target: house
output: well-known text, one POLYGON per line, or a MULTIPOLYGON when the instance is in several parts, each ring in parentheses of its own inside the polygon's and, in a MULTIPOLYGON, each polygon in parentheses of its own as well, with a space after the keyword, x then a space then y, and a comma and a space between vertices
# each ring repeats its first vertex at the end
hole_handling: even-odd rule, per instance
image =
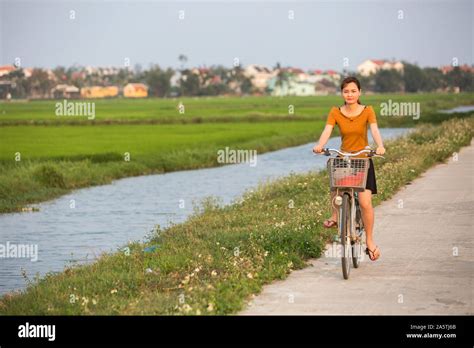
POLYGON ((338 85, 340 81, 341 77, 341 75, 337 72, 333 70, 329 70, 325 71, 318 69, 316 70, 310 71, 306 80, 316 83, 326 80, 331 82, 335 85, 338 85))
POLYGON ((148 95, 148 88, 145 84, 139 83, 129 83, 124 87, 123 92, 124 97, 131 98, 140 98, 147 97, 148 95))
POLYGON ((181 72, 177 71, 176 70, 172 76, 171 75, 170 82, 170 86, 175 88, 179 88, 180 87, 180 83, 182 75, 181 72))
POLYGON ((265 90, 267 86, 270 79, 276 76, 277 71, 272 71, 264 66, 255 64, 251 64, 246 67, 243 72, 244 76, 250 79, 254 87, 261 91, 265 90))
MULTIPOLYGON (((474 67, 473 67, 466 64, 459 66, 459 68, 462 71, 467 72, 474 73, 474 67)), ((446 74, 454 69, 455 67, 451 65, 447 65, 449 66, 443 66, 438 69, 444 74, 446 74)))
POLYGON ((79 98, 80 96, 80 89, 72 85, 60 84, 54 87, 51 91, 52 96, 56 99, 65 98, 70 99, 75 98, 79 98))
POLYGON ((109 98, 118 96, 119 92, 119 88, 115 86, 101 87, 103 86, 94 86, 90 87, 85 87, 81 88, 81 97, 84 98, 109 98))
POLYGON ((316 95, 315 84, 307 81, 301 80, 296 76, 289 76, 288 79, 278 82, 278 77, 276 76, 268 80, 268 89, 272 96, 312 96, 316 95))
POLYGON ((357 70, 360 75, 364 76, 368 76, 375 73, 380 70, 396 70, 403 73, 403 63, 397 61, 377 60, 369 59, 358 65, 357 70))
POLYGON ((11 72, 17 69, 16 68, 16 67, 12 65, 3 65, 5 66, 0 66, 0 77, 6 75, 7 75, 11 72))
POLYGON ((33 68, 23 68, 23 73, 25 77, 26 78, 27 78, 31 77, 33 72, 33 68))

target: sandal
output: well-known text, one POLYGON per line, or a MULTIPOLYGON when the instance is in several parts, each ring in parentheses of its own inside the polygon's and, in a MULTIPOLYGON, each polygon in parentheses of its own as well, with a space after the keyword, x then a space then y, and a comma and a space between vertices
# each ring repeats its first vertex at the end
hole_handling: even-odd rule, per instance
POLYGON ((375 252, 378 248, 378 246, 376 246, 374 250, 371 250, 367 247, 365 251, 366 254, 369 255, 370 260, 372 261, 376 261, 380 256, 380 254, 376 259, 375 256, 375 252))
POLYGON ((337 227, 337 222, 333 220, 329 219, 328 219, 324 221, 323 226, 326 228, 330 228, 337 227))

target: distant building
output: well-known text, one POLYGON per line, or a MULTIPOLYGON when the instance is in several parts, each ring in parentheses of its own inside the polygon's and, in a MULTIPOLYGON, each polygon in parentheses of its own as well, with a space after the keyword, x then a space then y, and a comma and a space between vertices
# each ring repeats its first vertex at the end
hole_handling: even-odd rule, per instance
POLYGON ((51 90, 51 95, 56 99, 65 98, 69 99, 78 98, 80 97, 80 89, 72 85, 60 84, 56 86, 51 90))
POLYGON ((290 76, 287 80, 282 80, 279 84, 278 77, 275 76, 268 80, 268 84, 267 88, 272 96, 312 96, 316 95, 315 84, 307 81, 301 80, 294 76, 290 76))
POLYGON ((307 80, 316 83, 324 81, 328 81, 335 85, 337 85, 340 83, 341 75, 337 72, 333 70, 329 70, 325 71, 321 70, 313 70, 308 75, 307 80))
POLYGON ((140 98, 147 97, 148 95, 148 88, 145 84, 139 83, 129 83, 124 87, 123 92, 124 97, 131 98, 140 98))
MULTIPOLYGON (((474 73, 474 67, 473 67, 466 64, 459 66, 459 68, 462 71, 467 72, 474 73)), ((443 66, 438 69, 444 74, 446 74, 454 69, 455 67, 451 65, 447 65, 449 66, 443 66)))
POLYGON ((275 70, 275 76, 268 80, 268 86, 267 88, 271 95, 276 96, 309 96, 335 94, 337 91, 337 87, 340 81, 340 74, 333 70, 321 71, 323 70, 317 70, 306 72, 298 68, 293 68, 281 68, 275 70))
POLYGON ((251 64, 246 67, 243 72, 244 76, 245 76, 251 80, 253 86, 258 89, 262 91, 266 89, 269 80, 274 77, 277 73, 276 71, 272 71, 264 66, 255 64, 251 64))
POLYGON ((403 73, 403 63, 396 61, 378 60, 374 60, 370 59, 363 62, 362 64, 358 65, 357 70, 360 75, 364 76, 368 76, 375 73, 380 70, 396 70, 403 73))
POLYGON ((23 68, 23 73, 25 77, 26 78, 27 78, 31 77, 33 72, 33 68, 23 68))
POLYGON ((120 71, 120 68, 116 67, 99 67, 87 66, 83 68, 83 71, 86 75, 107 76, 117 75, 120 71))
POLYGON ((109 98, 118 96, 119 92, 119 88, 115 86, 101 87, 103 86, 94 86, 90 87, 85 87, 81 88, 81 97, 84 98, 109 98))
POLYGON ((170 86, 173 87, 179 88, 180 86, 181 76, 182 78, 181 72, 177 71, 176 70, 172 76, 171 75, 170 82, 170 86))
POLYGON ((16 68, 16 67, 12 65, 3 65, 5 66, 0 66, 0 77, 6 75, 7 75, 11 72, 17 69, 16 68))

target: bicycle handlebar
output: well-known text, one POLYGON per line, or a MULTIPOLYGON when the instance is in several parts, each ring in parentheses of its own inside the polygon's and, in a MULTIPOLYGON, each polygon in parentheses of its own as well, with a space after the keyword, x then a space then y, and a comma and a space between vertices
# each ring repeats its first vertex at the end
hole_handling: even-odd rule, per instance
POLYGON ((375 157, 386 158, 384 157, 376 154, 376 151, 371 149, 366 149, 353 153, 342 152, 336 149, 326 148, 321 149, 323 150, 321 154, 323 154, 326 156, 330 156, 331 153, 336 153, 342 156, 347 157, 353 157, 366 152, 368 157, 375 157))

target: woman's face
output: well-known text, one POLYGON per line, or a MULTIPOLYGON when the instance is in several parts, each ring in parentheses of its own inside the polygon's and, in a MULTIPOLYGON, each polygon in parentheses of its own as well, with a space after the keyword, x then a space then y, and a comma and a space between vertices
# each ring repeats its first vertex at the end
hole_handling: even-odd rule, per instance
POLYGON ((351 82, 344 87, 341 93, 347 105, 348 104, 353 104, 357 103, 358 100, 361 93, 357 86, 354 82, 351 82))

